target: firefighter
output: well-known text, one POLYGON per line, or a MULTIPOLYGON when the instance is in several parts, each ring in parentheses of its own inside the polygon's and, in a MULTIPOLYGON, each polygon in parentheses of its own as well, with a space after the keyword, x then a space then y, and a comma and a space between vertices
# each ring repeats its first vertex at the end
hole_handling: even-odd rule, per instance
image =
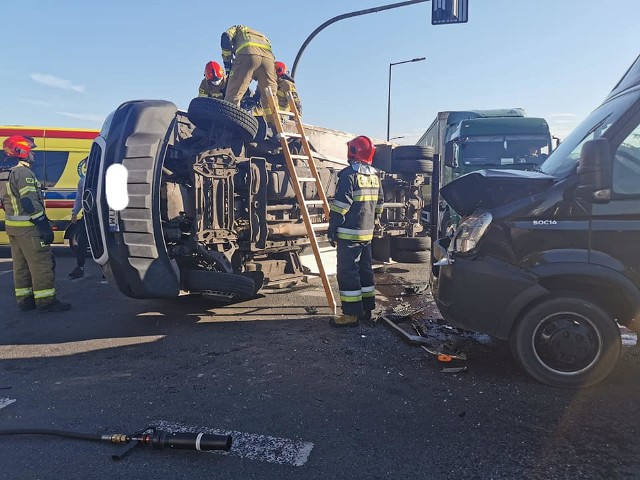
POLYGON ((44 312, 64 311, 70 309, 71 305, 57 300, 54 285, 54 268, 50 243, 54 237, 50 223, 46 216, 39 183, 31 169, 34 159, 32 149, 36 147, 33 138, 21 135, 12 135, 3 142, 3 149, 9 160, 14 160, 18 163, 9 170, 0 173, 0 195, 5 213, 5 224, 11 247, 15 293, 19 308, 24 311, 35 309, 44 312))
POLYGON ((302 114, 302 109, 301 104, 295 85, 293 78, 289 76, 286 65, 282 62, 276 60, 275 65, 277 80, 277 93, 278 103, 281 110, 286 111, 290 110, 287 96, 287 92, 291 92, 294 99, 294 102, 299 113, 302 114))
MULTIPOLYGON (((273 92, 277 92, 277 82, 275 70, 275 60, 269 40, 261 33, 246 26, 234 25, 224 32, 221 37, 221 43, 223 63, 228 76, 228 80, 224 100, 240 106, 241 101, 253 78, 257 80, 259 92, 263 95, 266 88, 270 87, 273 92)), ((262 105, 265 114, 270 115, 268 107, 264 101, 262 105)))
POLYGON ((375 286, 372 259, 371 243, 375 226, 381 214, 384 197, 381 183, 376 170, 372 165, 375 147, 367 136, 359 136, 347 143, 349 165, 339 173, 334 199, 331 203, 328 236, 332 246, 337 245, 337 276, 343 315, 330 319, 330 324, 336 327, 357 326, 360 320, 368 322, 371 318, 371 313, 375 306, 375 286))
POLYGON ((215 98, 220 100, 224 99, 225 92, 227 84, 227 77, 222 67, 216 61, 210 61, 205 65, 204 76, 205 78, 200 82, 198 97, 204 97, 215 98))

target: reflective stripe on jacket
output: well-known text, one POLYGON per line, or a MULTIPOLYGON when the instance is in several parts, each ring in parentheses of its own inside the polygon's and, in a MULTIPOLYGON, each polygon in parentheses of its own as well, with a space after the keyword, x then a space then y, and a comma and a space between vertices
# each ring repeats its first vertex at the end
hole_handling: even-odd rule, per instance
POLYGON ((286 75, 277 78, 277 96, 280 109, 284 111, 290 111, 287 93, 291 92, 294 99, 294 102, 299 113, 302 114, 302 109, 300 100, 296 89, 294 80, 290 77, 286 75))
POLYGON ((203 97, 215 98, 223 101, 227 83, 227 79, 225 76, 219 85, 211 85, 206 78, 202 80, 199 87, 198 96, 203 97))
POLYGON ((6 227, 34 227, 32 220, 46 214, 39 183, 30 169, 28 162, 19 161, 17 165, 8 172, 2 172, 0 179, 0 196, 6 216, 5 223, 6 227), (28 198, 33 206, 34 211, 30 213, 26 212, 20 201, 21 198, 28 198))
POLYGON ((375 168, 359 163, 355 163, 339 172, 335 196, 331 203, 329 229, 337 228, 337 238, 354 241, 370 241, 373 237, 375 220, 382 212, 382 206, 384 199, 383 191, 380 179, 375 168))
POLYGON ((222 56, 224 63, 231 62, 232 58, 240 54, 255 55, 266 57, 273 57, 272 48, 270 42, 265 35, 246 26, 238 25, 234 25, 224 32, 221 40, 222 56))

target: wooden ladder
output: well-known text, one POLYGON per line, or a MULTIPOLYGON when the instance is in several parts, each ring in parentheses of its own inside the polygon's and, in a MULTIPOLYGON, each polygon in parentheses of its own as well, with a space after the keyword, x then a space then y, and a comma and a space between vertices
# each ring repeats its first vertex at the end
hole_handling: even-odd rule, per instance
POLYGON ((327 299, 328 305, 334 315, 336 311, 336 302, 322 261, 315 230, 321 228, 327 229, 328 223, 312 224, 307 206, 322 206, 326 223, 328 222, 330 213, 329 204, 320 179, 304 129, 299 112, 295 104, 294 98, 290 91, 286 94, 290 111, 279 110, 275 93, 269 86, 265 91, 265 96, 268 100, 272 128, 276 129, 275 135, 280 142, 290 176, 311 246, 313 251, 327 299), (311 200, 305 200, 301 184, 306 182, 316 184, 316 189, 319 199, 311 200), (295 155, 291 153, 288 142, 288 138, 299 138, 303 147, 304 155, 295 155), (298 176, 294 159, 307 165, 311 173, 312 177, 302 177, 298 176), (297 129, 297 133, 285 132, 281 117, 294 119, 297 129))

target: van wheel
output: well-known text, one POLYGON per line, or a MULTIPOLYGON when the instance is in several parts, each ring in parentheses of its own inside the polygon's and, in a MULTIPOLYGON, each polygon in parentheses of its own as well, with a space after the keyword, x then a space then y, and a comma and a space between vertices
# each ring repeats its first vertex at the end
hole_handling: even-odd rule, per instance
POLYGON ((515 327, 510 338, 511 347, 513 354, 527 372, 540 382, 553 386, 574 388, 590 386, 603 380, 616 365, 621 348, 620 330, 617 324, 602 308, 588 300, 573 296, 562 296, 543 301, 524 314, 515 327))
POLYGON ((230 131, 244 142, 248 142, 254 139, 258 131, 258 122, 253 116, 229 102, 212 98, 204 97, 196 97, 191 100, 188 109, 188 118, 195 126, 205 131, 209 131, 215 128, 226 129, 230 131))
POLYGON ((230 273, 205 270, 182 270, 182 283, 184 288, 191 293, 199 293, 205 295, 209 298, 229 303, 249 299, 253 297, 257 291, 255 283, 253 279, 246 276, 230 273))

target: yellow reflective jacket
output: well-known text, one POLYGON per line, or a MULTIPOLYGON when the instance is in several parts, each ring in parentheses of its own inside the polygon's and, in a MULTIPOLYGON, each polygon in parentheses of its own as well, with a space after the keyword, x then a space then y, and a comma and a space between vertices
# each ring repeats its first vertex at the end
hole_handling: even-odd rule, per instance
POLYGON ((212 85, 208 82, 206 78, 202 80, 199 87, 198 97, 205 97, 214 98, 218 99, 223 100, 227 84, 227 77, 225 76, 219 85, 212 85))
POLYGON ((286 75, 277 78, 277 93, 278 103, 281 110, 286 111, 290 110, 288 102, 287 93, 291 92, 294 99, 294 102, 299 113, 302 114, 302 109, 300 100, 293 79, 286 75))
POLYGON ((234 25, 224 32, 221 39, 222 57, 225 64, 231 63, 234 56, 245 54, 248 55, 255 55, 270 58, 274 58, 270 42, 267 37, 263 34, 246 26, 238 25, 234 25))
POLYGON ((40 184, 29 167, 29 163, 24 161, 19 161, 17 165, 8 172, 4 172, 0 173, 0 196, 5 213, 5 220, 6 230, 8 234, 18 232, 22 230, 26 227, 34 227, 32 220, 45 215, 45 209, 40 184), (31 202, 34 209, 33 213, 26 213, 20 200, 27 197, 31 202))

